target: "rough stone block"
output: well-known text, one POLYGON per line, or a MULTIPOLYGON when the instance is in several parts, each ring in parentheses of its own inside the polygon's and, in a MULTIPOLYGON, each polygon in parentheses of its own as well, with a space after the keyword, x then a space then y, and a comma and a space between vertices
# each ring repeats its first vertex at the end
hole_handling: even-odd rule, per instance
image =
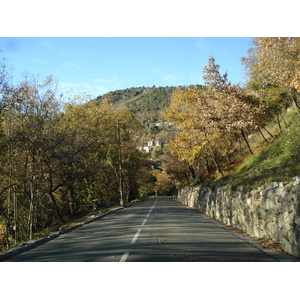
POLYGON ((287 217, 287 222, 291 227, 294 223, 295 225, 295 213, 294 212, 290 212, 287 217))
POLYGON ((268 210, 275 211, 275 204, 272 198, 267 198, 266 202, 265 203, 265 209, 268 210))
POLYGON ((295 222, 296 224, 300 224, 300 203, 297 203, 296 209, 295 212, 295 222))
POLYGON ((264 189, 260 191, 260 196, 261 198, 265 198, 265 197, 267 194, 268 190, 264 189))
POLYGON ((265 190, 275 189, 275 188, 279 187, 279 183, 277 182, 272 182, 268 184, 265 188, 265 190))
POLYGON ((295 238, 298 245, 300 246, 300 225, 297 225, 295 228, 294 234, 295 232, 295 238))
POLYGON ((295 186, 300 185, 300 176, 296 176, 292 179, 294 180, 293 186, 295 186))

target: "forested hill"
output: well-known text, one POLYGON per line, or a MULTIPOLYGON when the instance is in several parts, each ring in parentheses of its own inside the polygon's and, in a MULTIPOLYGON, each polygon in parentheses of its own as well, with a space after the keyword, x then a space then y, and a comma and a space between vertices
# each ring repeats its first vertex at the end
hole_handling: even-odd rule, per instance
POLYGON ((100 104, 105 98, 112 104, 114 109, 122 108, 126 108, 140 120, 144 122, 155 122, 161 119, 160 112, 169 106, 171 97, 173 92, 177 87, 135 87, 109 92, 101 96, 99 96, 92 101, 100 104))
POLYGON ((127 106, 130 112, 134 114, 141 113, 162 111, 160 110, 164 109, 169 106, 170 102, 170 99, 174 90, 175 90, 175 87, 161 87, 155 88, 155 86, 152 90, 147 93, 141 95, 132 101, 127 104, 127 106))

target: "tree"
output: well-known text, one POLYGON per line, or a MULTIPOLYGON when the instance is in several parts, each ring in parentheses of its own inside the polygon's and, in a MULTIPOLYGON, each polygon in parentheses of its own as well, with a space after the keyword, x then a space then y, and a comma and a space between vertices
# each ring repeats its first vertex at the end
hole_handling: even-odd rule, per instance
POLYGON ((161 195, 166 195, 170 194, 170 193, 174 187, 173 183, 172 182, 167 173, 156 170, 154 173, 155 178, 156 176, 155 190, 161 195))
POLYGON ((208 67, 203 68, 205 75, 203 76, 205 83, 204 85, 207 89, 207 95, 215 104, 213 114, 219 117, 211 118, 215 123, 213 126, 218 128, 221 132, 230 138, 232 137, 241 135, 245 142, 251 154, 254 154, 246 137, 246 132, 254 131, 269 121, 270 115, 269 110, 271 106, 266 103, 261 102, 257 96, 243 88, 238 84, 232 85, 227 79, 227 72, 222 76, 219 72, 219 65, 215 64, 214 57, 209 57, 208 67))
POLYGON ((177 156, 173 155, 169 155, 165 157, 163 161, 162 168, 165 170, 173 184, 176 188, 179 188, 186 185, 192 181, 193 180, 195 180, 195 176, 196 177, 191 168, 187 162, 182 160, 179 160, 177 156))
MULTIPOLYGON (((39 222, 43 219, 43 215, 47 211, 42 209, 47 206, 49 199, 47 199, 48 191, 45 184, 47 176, 47 167, 46 163, 51 149, 57 144, 57 140, 53 139, 54 126, 56 117, 59 112, 59 107, 56 84, 51 77, 46 78, 43 82, 39 83, 35 78, 30 78, 27 76, 18 86, 10 86, 3 94, 6 105, 4 106, 1 125, 4 130, 4 134, 2 138, 2 142, 5 148, 5 154, 1 157, 3 168, 1 174, 4 179, 1 184, 1 197, 5 199, 4 203, 6 207, 4 211, 7 227, 7 232, 12 232, 12 224, 14 224, 15 240, 21 239, 27 236, 31 239, 35 230, 41 225, 39 222)), ((59 218, 61 215, 57 205, 53 202, 59 218)))
MULTIPOLYGON (((171 143, 171 153, 177 156, 181 160, 187 161, 191 167, 199 168, 199 162, 203 167, 204 163, 207 159, 212 159, 219 173, 222 174, 220 166, 218 162, 218 156, 222 154, 226 147, 226 140, 220 137, 221 132, 217 130, 214 126, 217 122, 218 117, 215 113, 214 103, 207 96, 204 90, 196 87, 189 87, 182 91, 179 89, 175 91, 172 97, 170 107, 165 112, 164 117, 170 121, 177 123, 179 131, 171 143)), ((201 179, 198 175, 196 179, 201 179)))
POLYGON ((300 63, 299 59, 300 55, 300 37, 259 37, 257 38, 253 38, 252 43, 253 47, 250 47, 248 51, 248 57, 243 57, 242 62, 245 66, 245 70, 246 74, 250 80, 261 84, 261 90, 270 85, 277 88, 282 91, 286 91, 290 94, 292 101, 297 109, 297 110, 300 115, 300 97, 299 93, 300 89, 299 78, 300 63))
POLYGON ((239 85, 232 85, 227 79, 227 74, 221 75, 219 72, 219 65, 216 64, 214 58, 210 57, 208 61, 208 66, 204 68, 204 87, 188 87, 183 90, 178 89, 173 93, 170 106, 165 112, 163 116, 167 119, 177 124, 178 130, 176 136, 172 141, 171 153, 189 164, 194 174, 195 182, 203 181, 204 177, 210 177, 212 172, 212 167, 210 162, 212 162, 219 175, 223 176, 222 164, 235 150, 235 144, 241 138, 243 138, 250 153, 254 154, 247 139, 247 134, 256 130, 267 122, 269 118, 268 109, 269 106, 261 102, 257 96, 244 89, 239 85))
POLYGON ((226 88, 230 86, 230 82, 228 82, 228 80, 227 76, 228 76, 227 72, 223 75, 220 74, 219 70, 220 66, 219 65, 215 63, 215 58, 211 56, 208 59, 208 65, 204 67, 203 74, 204 84, 207 89, 211 91, 217 91, 217 92, 226 90, 226 88))
POLYGON ((23 240, 33 239, 36 233, 51 226, 60 226, 71 219, 77 214, 82 212, 82 204, 97 199, 108 198, 113 201, 119 200, 119 191, 120 173, 123 177, 122 191, 125 202, 153 192, 154 178, 151 172, 151 168, 145 156, 136 147, 135 136, 141 128, 140 124, 131 114, 123 110, 113 111, 105 99, 99 104, 89 101, 86 95, 71 95, 68 99, 58 90, 56 81, 50 76, 41 81, 35 76, 26 75, 21 82, 15 85, 9 82, 9 78, 4 67, 0 72, 0 208, 0 216, 1 226, 0 230, 4 230, 2 244, 9 248, 13 244, 23 240), (122 173, 117 170, 122 163, 122 173), (67 100, 69 101, 65 106, 60 105, 67 100))

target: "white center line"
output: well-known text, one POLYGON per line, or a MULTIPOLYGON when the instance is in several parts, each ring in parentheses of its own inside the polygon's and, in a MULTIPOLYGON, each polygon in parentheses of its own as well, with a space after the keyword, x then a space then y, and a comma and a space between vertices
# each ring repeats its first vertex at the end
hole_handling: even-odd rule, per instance
POLYGON ((125 252, 120 260, 120 262, 125 262, 127 259, 130 253, 131 252, 125 252))
POLYGON ((152 212, 152 210, 156 204, 157 203, 157 199, 151 208, 150 212, 151 210, 152 212))
MULTIPOLYGON (((156 200, 155 203, 154 203, 146 217, 142 223, 141 226, 144 226, 147 220, 147 219, 152 211, 158 200, 156 200)), ((134 244, 136 241, 142 230, 143 229, 138 229, 138 230, 135 235, 131 241, 131 244, 134 244)), ((130 251, 126 251, 128 252, 125 252, 120 260, 120 262, 125 262, 127 259, 130 253, 130 251)))
POLYGON ((143 229, 138 229, 138 230, 133 238, 131 242, 131 244, 134 244, 136 241, 138 237, 142 230, 143 229))

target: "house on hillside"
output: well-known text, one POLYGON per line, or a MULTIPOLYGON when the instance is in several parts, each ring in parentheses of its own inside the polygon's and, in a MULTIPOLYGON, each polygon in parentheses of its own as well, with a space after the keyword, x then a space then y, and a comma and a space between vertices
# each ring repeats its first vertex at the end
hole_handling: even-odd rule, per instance
POLYGON ((156 146, 160 146, 160 142, 158 141, 148 141, 148 146, 151 147, 156 146))
POLYGON ((154 149, 152 148, 157 146, 160 147, 161 145, 162 144, 158 141, 149 141, 144 145, 136 148, 139 148, 137 149, 143 152, 149 153, 154 149))
POLYGON ((152 147, 146 146, 142 146, 144 147, 137 147, 138 149, 139 150, 143 152, 150 153, 152 151, 152 147))

